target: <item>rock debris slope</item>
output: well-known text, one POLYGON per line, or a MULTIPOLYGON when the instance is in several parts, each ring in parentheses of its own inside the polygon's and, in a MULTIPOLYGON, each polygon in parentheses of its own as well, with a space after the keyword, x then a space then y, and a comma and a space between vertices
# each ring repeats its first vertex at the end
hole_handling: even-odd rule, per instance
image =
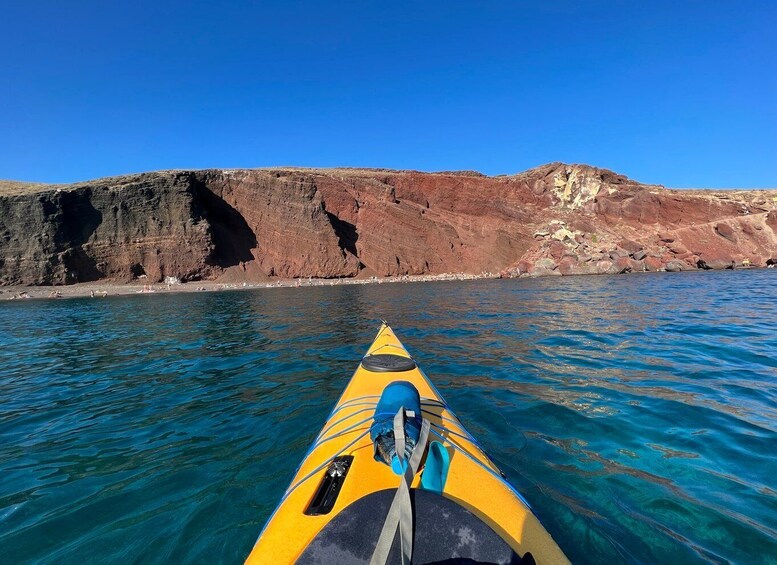
POLYGON ((523 276, 621 273, 635 271, 718 269, 747 265, 764 266, 777 262, 777 191, 710 191, 672 190, 638 183, 614 172, 587 166, 554 163, 511 176, 488 177, 474 172, 427 173, 368 169, 282 169, 169 171, 123 176, 65 185, 0 182, 0 284, 56 285, 105 279, 119 282, 142 278, 156 282, 169 275, 185 280, 214 279, 235 281, 267 278, 389 276, 458 272, 523 276))

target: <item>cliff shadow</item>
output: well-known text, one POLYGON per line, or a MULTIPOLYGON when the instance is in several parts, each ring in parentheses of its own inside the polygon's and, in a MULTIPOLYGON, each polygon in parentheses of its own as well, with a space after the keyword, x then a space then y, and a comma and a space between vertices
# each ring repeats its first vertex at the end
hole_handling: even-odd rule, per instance
POLYGON ((103 217, 101 212, 91 202, 91 190, 81 191, 65 191, 54 195, 60 202, 50 201, 54 211, 58 209, 61 213, 56 233, 55 242, 62 250, 85 244, 91 237, 102 222, 103 217))
POLYGON ((195 192, 202 207, 202 215, 210 224, 214 249, 208 262, 213 265, 224 268, 255 260, 251 250, 259 245, 255 234, 238 210, 233 207, 222 198, 210 190, 202 181, 195 184, 195 192))
POLYGON ((100 280, 104 277, 104 273, 99 269, 95 258, 91 256, 79 245, 68 250, 62 254, 61 260, 65 270, 65 283, 69 283, 88 282, 100 280))
POLYGON ((349 252, 356 257, 358 258, 356 244, 359 236, 355 225, 352 224, 341 219, 334 214, 327 211, 326 214, 338 238, 340 248, 349 252))
POLYGON ((92 203, 92 191, 88 189, 84 191, 67 191, 55 194, 54 198, 60 200, 49 203, 61 213, 54 240, 56 251, 61 253, 60 260, 64 270, 65 283, 86 282, 96 281, 104 277, 104 273, 99 269, 96 258, 92 256, 84 246, 90 239, 101 224, 104 216, 92 203))

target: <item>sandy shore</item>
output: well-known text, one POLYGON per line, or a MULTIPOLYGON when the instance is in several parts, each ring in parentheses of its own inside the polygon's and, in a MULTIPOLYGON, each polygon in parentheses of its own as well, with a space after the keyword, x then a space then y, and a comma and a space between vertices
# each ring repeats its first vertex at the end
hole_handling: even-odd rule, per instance
POLYGON ((396 277, 374 277, 359 279, 348 278, 334 279, 283 279, 254 282, 237 282, 195 281, 181 284, 149 283, 137 282, 124 284, 107 281, 99 281, 62 286, 14 286, 0 287, 0 300, 86 298, 102 298, 108 296, 119 296, 139 294, 163 294, 187 292, 205 292, 258 289, 316 287, 321 286, 381 284, 486 279, 498 278, 498 274, 492 273, 471 274, 457 273, 445 273, 438 275, 408 275, 396 277))

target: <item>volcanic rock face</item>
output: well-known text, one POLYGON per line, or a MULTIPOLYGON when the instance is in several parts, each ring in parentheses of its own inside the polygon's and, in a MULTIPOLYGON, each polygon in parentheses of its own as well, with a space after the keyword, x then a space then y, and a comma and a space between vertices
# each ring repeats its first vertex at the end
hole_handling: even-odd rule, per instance
POLYGON ((320 170, 290 169, 171 171, 110 178, 69 185, 39 185, 0 182, 0 284, 64 284, 105 279, 125 282, 144 276, 152 282, 174 275, 182 279, 256 280, 266 277, 349 277, 367 275, 437 274, 447 272, 500 273, 504 276, 607 274, 649 270, 721 269, 747 264, 764 265, 777 261, 777 191, 674 191, 642 184, 604 169, 555 163, 512 176, 488 177, 472 172, 444 173, 342 169, 320 170))
POLYGON ((164 274, 174 274, 187 278, 205 272, 210 273, 207 261, 213 250, 212 230, 196 204, 196 195, 191 189, 191 173, 176 173, 163 176, 151 173, 128 177, 112 178, 80 185, 32 190, 6 190, 0 194, 0 282, 7 284, 61 284, 94 280, 104 278, 128 280, 143 274, 159 281, 164 274))

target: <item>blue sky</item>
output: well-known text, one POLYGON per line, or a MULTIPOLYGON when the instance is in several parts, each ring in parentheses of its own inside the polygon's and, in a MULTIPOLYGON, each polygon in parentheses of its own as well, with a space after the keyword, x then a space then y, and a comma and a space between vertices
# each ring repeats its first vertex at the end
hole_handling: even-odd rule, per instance
POLYGON ((642 181, 677 187, 775 187, 777 176, 777 2, 518 2, 242 2, 76 1, 70 2, 4 2, 0 51, 0 179, 64 182, 138 171, 175 168, 294 166, 352 166, 439 170, 473 169, 489 174, 513 173, 551 161, 586 163, 608 168, 642 181))

